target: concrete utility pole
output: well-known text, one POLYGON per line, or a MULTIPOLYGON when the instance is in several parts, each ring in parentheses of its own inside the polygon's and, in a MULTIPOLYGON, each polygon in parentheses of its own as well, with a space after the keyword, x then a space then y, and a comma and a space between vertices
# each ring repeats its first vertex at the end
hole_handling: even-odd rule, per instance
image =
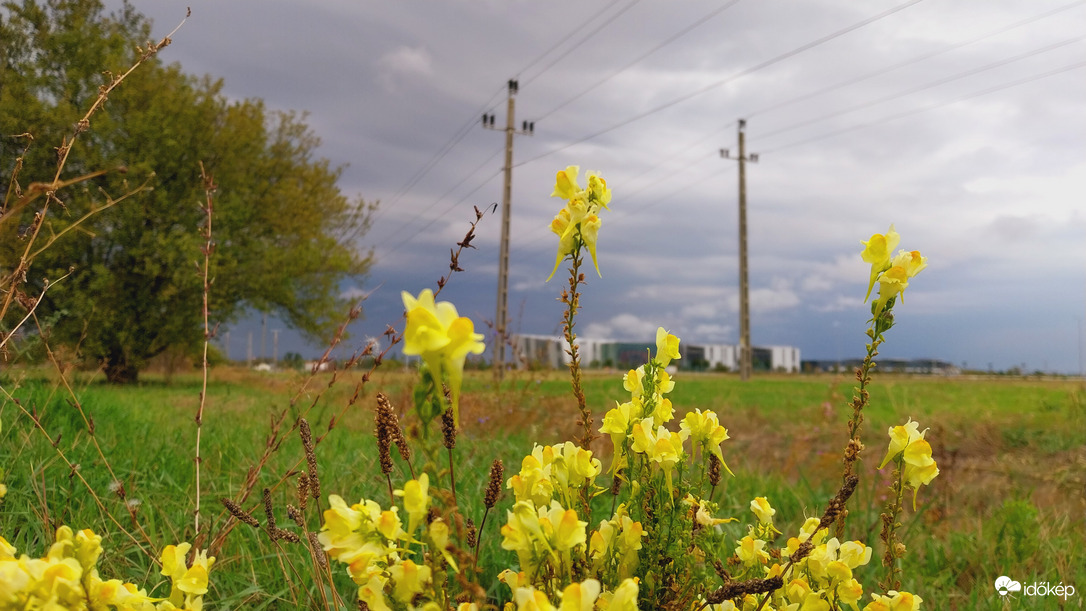
POLYGON ((280 329, 272 329, 273 341, 273 359, 272 364, 277 367, 278 365, 278 342, 280 329))
POLYGON ((740 315, 740 340, 739 353, 741 381, 749 380, 752 370, 752 347, 750 339, 749 300, 749 286, 747 250, 746 198, 745 165, 747 161, 757 163, 759 154, 753 153, 747 155, 745 148, 745 119, 738 119, 738 141, 739 151, 737 157, 730 157, 728 149, 720 149, 721 158, 738 160, 739 176, 739 245, 740 315))
POLYGON ((518 81, 511 78, 508 82, 507 119, 506 128, 496 128, 494 114, 483 114, 483 128, 505 131, 505 153, 501 235, 495 325, 496 338, 493 345, 494 349, 493 363, 495 376, 498 380, 502 379, 505 363, 505 343, 507 335, 507 321, 508 271, 511 201, 511 186, 513 159, 513 134, 530 135, 534 134, 534 122, 523 121, 522 130, 517 130, 515 126, 514 98, 518 90, 518 81))

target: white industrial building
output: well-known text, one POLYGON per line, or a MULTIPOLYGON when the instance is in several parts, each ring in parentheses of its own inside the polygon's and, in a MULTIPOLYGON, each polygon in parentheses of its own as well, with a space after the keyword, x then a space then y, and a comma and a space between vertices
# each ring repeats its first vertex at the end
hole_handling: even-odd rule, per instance
MULTIPOLYGON (((624 342, 579 337, 576 341, 579 349, 582 366, 612 366, 619 367, 643 362, 648 353, 656 349, 653 343, 624 342)), ((568 344, 562 336, 517 334, 513 338, 514 350, 519 367, 561 368, 569 365, 568 344)), ((682 343, 679 348, 683 358, 672 363, 681 369, 738 370, 738 346, 730 344, 692 344, 682 343)), ((796 373, 800 371, 800 349, 792 346, 755 346, 752 354, 756 370, 796 373)))

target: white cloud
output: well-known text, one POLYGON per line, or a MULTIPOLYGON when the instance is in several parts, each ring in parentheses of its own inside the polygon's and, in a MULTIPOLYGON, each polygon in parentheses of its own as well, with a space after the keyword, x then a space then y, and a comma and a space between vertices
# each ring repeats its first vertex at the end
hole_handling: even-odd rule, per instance
POLYGON ((430 54, 424 46, 415 47, 401 46, 384 54, 376 61, 379 71, 380 82, 385 89, 391 91, 396 91, 399 84, 403 81, 429 77, 433 74, 433 61, 430 54))
POLYGON ((658 324, 628 313, 619 314, 604 322, 593 322, 585 326, 583 336, 592 338, 640 341, 655 341, 655 335, 658 324))

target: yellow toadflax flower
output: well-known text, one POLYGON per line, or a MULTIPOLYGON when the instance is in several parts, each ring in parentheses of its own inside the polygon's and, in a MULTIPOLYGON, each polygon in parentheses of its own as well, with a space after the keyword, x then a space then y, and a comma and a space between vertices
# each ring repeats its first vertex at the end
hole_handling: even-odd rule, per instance
POLYGON ((588 175, 588 188, 583 190, 577 182, 579 166, 569 166, 564 170, 557 172, 555 186, 551 196, 567 200, 567 204, 553 219, 550 226, 552 232, 559 236, 559 244, 556 255, 555 266, 547 280, 552 278, 563 260, 567 257, 576 255, 579 248, 583 246, 588 250, 598 275, 599 271, 596 248, 602 222, 598 215, 600 209, 608 209, 608 204, 611 200, 611 192, 603 178, 594 173, 588 175))
POLYGON ((895 231, 893 223, 886 234, 873 234, 869 240, 862 243, 865 247, 861 254, 862 260, 872 265, 868 289, 864 301, 868 299, 879 274, 890 267, 891 259, 891 254, 900 241, 900 235, 895 231))
POLYGON ((669 365, 671 360, 681 358, 678 347, 681 340, 676 336, 671 334, 662 327, 658 327, 656 334, 656 342, 657 352, 654 359, 660 368, 665 368, 669 365))
POLYGON ((424 289, 417 298, 406 292, 401 293, 407 317, 403 351, 405 355, 420 356, 426 363, 436 381, 448 380, 454 419, 458 426, 458 409, 464 364, 467 354, 481 354, 485 349, 482 334, 475 333, 473 323, 469 318, 459 316, 455 306, 448 302, 435 303, 433 293, 430 289, 424 289))
POLYGON ((928 485, 939 473, 939 469, 931 454, 932 450, 930 445, 924 438, 926 431, 919 431, 919 424, 910 420, 906 424, 892 427, 888 431, 890 442, 888 451, 879 467, 881 469, 898 457, 902 458, 902 476, 904 484, 912 488, 914 492, 913 506, 915 510, 919 485, 928 485))

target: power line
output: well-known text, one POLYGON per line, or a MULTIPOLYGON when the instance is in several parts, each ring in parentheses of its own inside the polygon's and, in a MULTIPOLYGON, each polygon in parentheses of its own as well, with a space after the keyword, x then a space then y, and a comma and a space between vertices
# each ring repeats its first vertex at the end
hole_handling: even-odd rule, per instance
POLYGON ((1083 36, 1062 41, 1009 58, 990 63, 980 67, 968 70, 893 94, 872 100, 846 108, 812 119, 800 122, 759 135, 760 138, 766 138, 791 131, 838 116, 904 97, 916 93, 971 76, 1018 61, 1057 49, 1070 44, 1081 41, 1083 36))
POLYGON ((458 129, 449 140, 438 149, 424 165, 411 176, 394 194, 386 205, 380 208, 374 216, 373 221, 379 220, 387 210, 392 209, 399 200, 408 192, 460 142, 472 129, 476 123, 478 115, 489 110, 504 90, 502 86, 492 95, 485 105, 458 129))
POLYGON ((741 0, 731 0, 731 1, 703 16, 670 37, 601 80, 594 81, 592 85, 548 111, 537 117, 536 121, 541 121, 549 116, 592 91, 597 90, 599 86, 629 69, 649 56, 707 22, 741 0))
POLYGON ((518 167, 541 159, 620 128, 685 101, 708 92, 732 81, 790 58, 910 7, 923 0, 909 0, 909 1, 811 42, 805 44, 733 75, 629 118, 611 126, 521 162, 513 167, 518 167))
POLYGON ((764 155, 777 152, 812 142, 828 138, 867 127, 871 127, 963 101, 1011 88, 1081 68, 1086 66, 1086 61, 1082 61, 1073 64, 1020 79, 942 102, 888 116, 872 122, 864 123, 841 129, 781 146, 773 149, 765 150, 760 154, 764 155))
MULTIPOLYGON (((412 175, 390 199, 388 203, 374 214, 373 221, 377 221, 417 184, 431 170, 450 153, 452 149, 472 131, 479 115, 489 110, 505 90, 504 86, 498 88, 485 104, 452 135, 449 140, 438 149, 423 166, 412 175)), ((517 74, 526 71, 586 27, 620 0, 612 0, 609 4, 583 22, 576 28, 526 65, 517 74)), ((616 18, 641 0, 635 0, 615 14, 616 18)), ((529 80, 534 80, 547 71, 555 63, 553 62, 529 80)), ((581 45, 583 40, 563 54, 559 59, 581 45)), ((436 202, 426 209, 428 210, 433 207, 436 202)), ((382 244, 388 242, 387 238, 382 244)))
MULTIPOLYGON (((620 0, 614 0, 586 20, 577 28, 571 32, 534 60, 526 67, 521 72, 525 71, 555 49, 585 28, 594 20, 620 0)), ((572 52, 591 39, 590 37, 584 37, 544 67, 539 73, 529 78, 524 79, 525 85, 535 80, 545 73, 558 62, 567 56, 572 52)), ((614 14, 604 25, 609 24, 626 12, 641 0, 634 0, 614 14)))
POLYGON ((957 43, 937 51, 927 53, 836 84, 773 105, 753 112, 744 113, 748 118, 781 108, 825 94, 899 69, 978 42, 1013 30, 1029 24, 1055 15, 1059 13, 1081 5, 1086 4, 1086 0, 1078 0, 1041 14, 1018 21, 999 29, 969 40, 957 43))
POLYGON ((445 216, 460 204, 473 195, 501 174, 503 170, 499 170, 490 175, 470 191, 444 210, 443 212, 432 219, 412 235, 402 240, 389 250, 387 254, 392 254, 419 235, 424 232, 436 222, 445 216))
MULTIPOLYGON (((476 175, 486 165, 493 161, 493 158, 502 153, 503 148, 499 147, 481 163, 473 169, 464 175, 462 179, 437 197, 427 207, 423 208, 421 212, 417 213, 413 219, 409 219, 398 229, 387 234, 387 236, 377 245, 378 249, 385 244, 389 243, 392 239, 396 237, 416 219, 429 212, 452 192, 456 190, 470 178, 476 175)), ((442 213, 436 217, 441 218, 450 212, 458 204, 466 199, 466 197, 457 201, 451 205, 446 207, 442 213)), ((410 241, 416 237, 422 230, 413 233, 404 241, 410 241)), ((394 247, 390 253, 398 249, 404 243, 402 241, 394 247)), ((478 187, 470 193, 478 191, 481 187, 478 187)))

